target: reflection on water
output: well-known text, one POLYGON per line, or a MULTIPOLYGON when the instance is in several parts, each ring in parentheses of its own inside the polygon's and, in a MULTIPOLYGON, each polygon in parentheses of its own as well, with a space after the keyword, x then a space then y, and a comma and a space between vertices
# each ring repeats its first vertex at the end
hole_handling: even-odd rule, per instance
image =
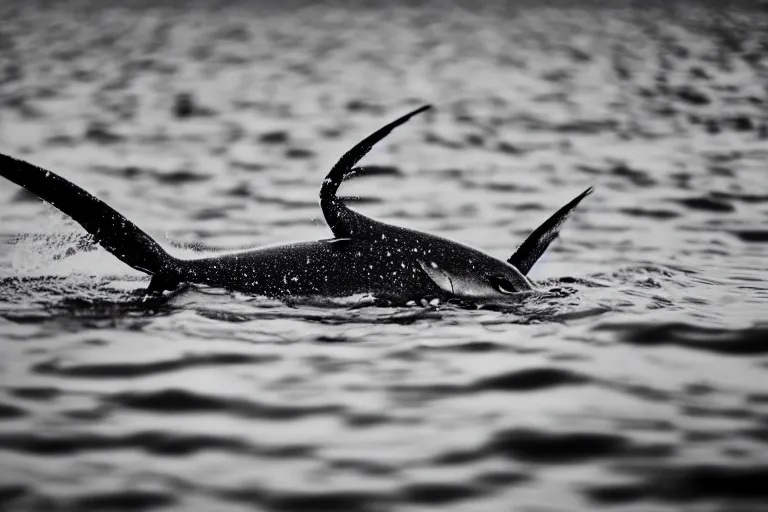
POLYGON ((4 510, 563 510, 761 510, 768 498, 768 410, 765 273, 768 205, 764 14, 710 11, 681 2, 653 9, 485 6, 480 12, 433 6, 344 8, 259 5, 108 7, 90 2, 58 2, 44 8, 9 1, 0 28, 0 140, 3 151, 55 170, 99 196, 179 254, 328 237, 316 200, 321 180, 334 161, 362 136, 415 106, 433 102, 438 109, 398 130, 367 158, 377 172, 344 186, 356 208, 378 219, 448 236, 504 258, 542 220, 589 185, 596 187, 531 274, 547 293, 515 305, 378 308, 368 297, 288 303, 192 286, 159 299, 144 299, 147 279, 91 244, 78 227, 16 186, 0 181, 0 508, 4 510))

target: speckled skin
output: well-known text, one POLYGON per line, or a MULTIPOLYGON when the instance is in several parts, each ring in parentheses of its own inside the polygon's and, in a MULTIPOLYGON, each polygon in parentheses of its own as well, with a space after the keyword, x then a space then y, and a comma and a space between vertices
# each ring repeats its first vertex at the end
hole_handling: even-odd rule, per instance
POLYGON ((403 228, 377 223, 376 234, 348 239, 333 239, 274 246, 195 260, 178 260, 172 278, 185 282, 201 283, 256 294, 276 297, 317 295, 335 297, 367 293, 382 298, 402 301, 457 296, 487 295, 488 287, 474 282, 473 277, 488 274, 516 277, 521 291, 534 289, 529 281, 509 264, 491 257, 477 250, 440 237, 403 228), (449 291, 440 287, 423 269, 425 264, 453 277, 455 286, 463 286, 462 290, 449 291))
POLYGON ((275 246, 188 261, 175 260, 168 271, 155 283, 159 289, 178 282, 202 283, 250 293, 276 297, 317 295, 333 297, 367 294, 395 301, 456 297, 477 298, 501 297, 513 292, 525 292, 533 289, 532 283, 514 266, 467 246, 437 236, 376 221, 348 208, 336 194, 342 180, 363 173, 366 169, 353 167, 374 145, 412 117, 431 108, 424 105, 378 130, 357 144, 338 161, 325 178, 320 191, 321 208, 335 239, 275 246), (503 283, 507 291, 502 293, 490 278, 503 283))
POLYGON ((89 232, 95 241, 128 265, 153 276, 148 291, 158 292, 175 287, 184 282, 202 284, 270 297, 313 296, 339 297, 366 294, 394 301, 457 297, 475 299, 502 299, 512 294, 529 292, 535 288, 525 274, 557 235, 561 225, 573 209, 592 189, 586 191, 560 210, 533 232, 507 262, 496 259, 476 249, 433 235, 382 223, 349 209, 336 193, 343 180, 366 171, 354 166, 374 145, 410 118, 431 108, 424 106, 392 122, 365 138, 339 159, 323 181, 320 192, 321 207, 326 220, 336 238, 261 248, 196 259, 184 260, 172 257, 159 244, 118 212, 76 185, 51 172, 5 155, 0 155, 0 175, 28 189, 69 215, 89 232))

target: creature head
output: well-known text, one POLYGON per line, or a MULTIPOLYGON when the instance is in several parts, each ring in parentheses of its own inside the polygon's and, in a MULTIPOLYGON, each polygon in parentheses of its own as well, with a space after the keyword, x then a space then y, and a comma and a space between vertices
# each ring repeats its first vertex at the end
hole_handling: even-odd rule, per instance
POLYGON ((471 248, 452 242, 436 244, 443 250, 436 251, 434 247, 429 252, 426 258, 420 258, 417 262, 434 283, 444 291, 456 297, 480 299, 503 299, 522 292, 531 292, 534 288, 531 281, 512 265, 471 248))

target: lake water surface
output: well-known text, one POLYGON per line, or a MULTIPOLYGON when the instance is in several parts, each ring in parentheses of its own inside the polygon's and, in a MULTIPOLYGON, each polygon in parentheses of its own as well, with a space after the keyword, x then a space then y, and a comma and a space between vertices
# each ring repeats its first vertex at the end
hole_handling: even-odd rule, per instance
POLYGON ((574 293, 501 307, 388 308, 367 306, 367 298, 283 302, 196 286, 146 302, 141 294, 149 279, 84 242, 81 228, 8 181, 0 180, 0 508, 4 511, 176 510, 459 511, 759 511, 768 508, 768 118, 767 12, 759 10, 715 12, 681 2, 664 8, 485 7, 479 12, 438 5, 340 8, 244 4, 110 7, 98 2, 7 3, 0 10, 0 151, 54 170, 112 205, 178 255, 329 237, 317 202, 320 183, 337 158, 368 133, 425 102, 437 108, 399 128, 365 159, 380 171, 345 185, 342 194, 359 197, 353 208, 377 219, 457 239, 505 260, 532 229, 589 185, 595 188, 530 275, 542 287, 569 287, 574 293))

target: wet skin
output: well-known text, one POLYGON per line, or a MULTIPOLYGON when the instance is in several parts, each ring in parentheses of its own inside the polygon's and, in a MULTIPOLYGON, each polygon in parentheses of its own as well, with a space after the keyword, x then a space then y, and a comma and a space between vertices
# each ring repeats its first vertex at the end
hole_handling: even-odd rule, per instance
POLYGON ((143 231, 119 213, 78 186, 51 172, 0 153, 0 174, 49 202, 83 226, 95 241, 126 264, 153 276, 148 291, 155 293, 174 288, 183 283, 197 283, 253 294, 275 297, 320 295, 334 297, 368 294, 393 301, 439 298, 498 299, 532 292, 534 286, 525 275, 558 234, 562 225, 579 202, 591 192, 591 187, 555 213, 533 232, 507 261, 499 260, 471 247, 434 235, 376 221, 350 209, 336 193, 341 183, 352 176, 365 173, 365 168, 353 167, 374 145, 412 117, 431 108, 425 105, 392 122, 365 138, 339 159, 323 181, 320 192, 320 204, 327 223, 336 238, 266 247, 188 260, 173 257, 143 231))
MULTIPOLYGON (((393 226, 387 226, 377 236, 323 240, 267 247, 195 260, 179 260, 175 278, 180 281, 201 283, 270 296, 287 296, 320 295, 333 297, 375 292, 376 297, 387 299, 414 300, 425 298, 449 298, 453 296, 471 296, 472 290, 466 289, 472 275, 485 268, 500 266, 507 272, 517 273, 521 283, 527 284, 527 288, 518 291, 534 290, 532 284, 513 267, 474 249, 443 238, 393 226), (424 267, 453 278, 465 287, 461 294, 441 288, 424 267)), ((476 285, 480 293, 484 287, 476 285)))

